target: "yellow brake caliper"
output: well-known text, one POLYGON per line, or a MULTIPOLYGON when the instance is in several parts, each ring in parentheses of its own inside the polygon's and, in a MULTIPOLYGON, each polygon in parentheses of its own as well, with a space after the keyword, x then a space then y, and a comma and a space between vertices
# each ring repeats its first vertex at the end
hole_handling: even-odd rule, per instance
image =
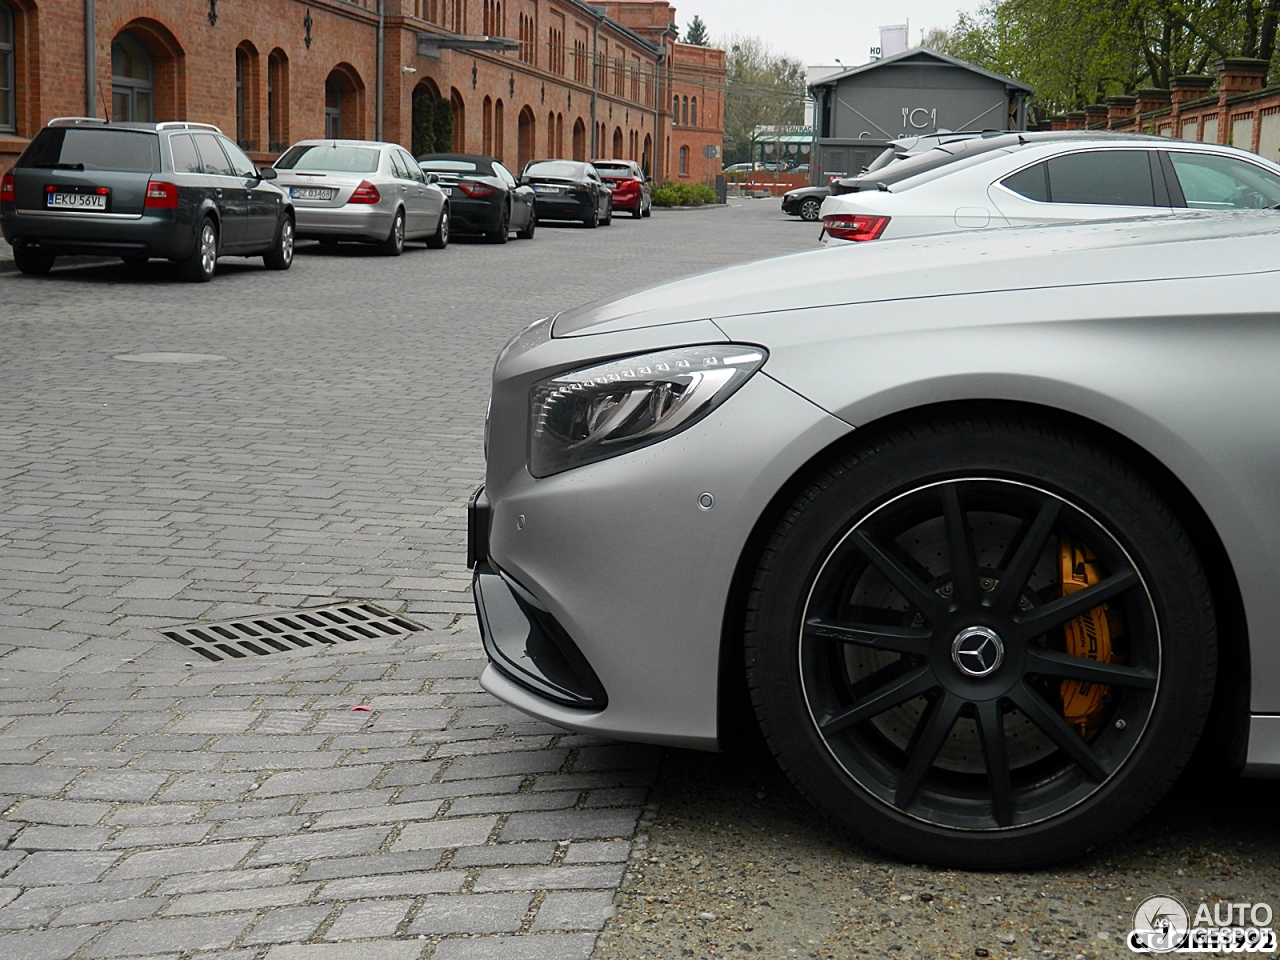
MULTIPOLYGON (((1068 654, 1101 662, 1112 662, 1112 638, 1119 624, 1112 624, 1107 604, 1103 604, 1072 620, 1064 626, 1065 650, 1068 654)), ((1109 691, 1108 686, 1085 681, 1064 680, 1059 687, 1065 719, 1078 730, 1083 738, 1090 739, 1097 730, 1109 691)), ((1063 597, 1100 582, 1102 575, 1097 559, 1089 550, 1064 537, 1060 541, 1060 582, 1063 597)))

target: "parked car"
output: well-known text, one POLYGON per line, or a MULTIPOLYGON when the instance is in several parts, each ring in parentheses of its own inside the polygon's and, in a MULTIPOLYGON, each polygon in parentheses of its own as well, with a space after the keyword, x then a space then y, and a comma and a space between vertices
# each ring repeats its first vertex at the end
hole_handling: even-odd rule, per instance
POLYGON ((599 159, 591 161, 604 183, 612 189, 612 206, 615 211, 630 211, 634 218, 650 217, 652 205, 652 181, 636 161, 599 159))
POLYGON ((407 240, 423 239, 431 248, 442 249, 448 245, 450 226, 450 206, 442 190, 424 174, 412 156, 398 144, 360 140, 303 140, 290 147, 275 163, 280 186, 289 192, 297 211, 298 239, 315 239, 325 244, 352 241, 377 244, 381 253, 399 257, 407 240))
POLYGON ((1091 132, 1014 133, 945 144, 854 179, 837 181, 821 209, 827 237, 840 241, 858 241, 1002 226, 1171 214, 1181 208, 1254 209, 1280 205, 1280 166, 1249 152, 1215 144, 1177 141, 1153 136, 1091 132))
POLYGON ((294 253, 294 207, 285 194, 271 182, 274 171, 259 170, 237 146, 212 125, 186 122, 119 124, 88 118, 59 118, 38 132, 0 184, 0 225, 20 271, 34 275, 48 273, 58 255, 87 254, 118 256, 130 264, 165 257, 179 264, 183 277, 197 282, 212 279, 220 255, 262 256, 268 269, 289 269, 294 253))
POLYGON ((1128 830, 1166 792, 1208 728, 1207 753, 1254 777, 1280 775, 1280 639, 1267 626, 1280 620, 1280 492, 1274 464, 1280 436, 1280 341, 1273 322, 1280 296, 1280 236, 1273 213, 1183 211, 1164 217, 916 238, 804 253, 715 271, 536 320, 502 349, 493 374, 485 483, 469 507, 469 556, 487 665, 480 684, 527 715, 594 736, 712 749, 744 718, 733 707, 749 696, 771 747, 804 794, 857 837, 904 860, 983 870, 1019 869, 1076 856, 1128 830))
POLYGON ((602 180, 595 168, 589 163, 565 160, 535 160, 525 165, 520 182, 532 186, 536 194, 537 216, 539 220, 580 220, 587 228, 594 228, 598 225, 610 226, 612 217, 612 191, 602 180))
POLYGON ((484 235, 490 242, 506 243, 512 229, 520 239, 533 239, 536 230, 537 220, 534 191, 530 186, 518 184, 516 178, 495 158, 468 154, 435 153, 422 155, 417 158, 420 167, 426 175, 438 178, 439 186, 450 199, 453 231, 484 235))
POLYGON ((831 188, 827 185, 821 186, 809 186, 789 191, 782 196, 781 209, 783 213, 794 216, 799 216, 802 220, 816 222, 821 219, 821 209, 823 201, 831 194, 831 188))

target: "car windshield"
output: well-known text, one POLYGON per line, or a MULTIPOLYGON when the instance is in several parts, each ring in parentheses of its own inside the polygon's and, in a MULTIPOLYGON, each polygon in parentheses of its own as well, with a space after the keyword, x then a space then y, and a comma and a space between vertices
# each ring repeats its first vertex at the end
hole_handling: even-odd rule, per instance
POLYGON ((526 176, 545 176, 578 179, 584 176, 583 165, 578 163, 562 161, 544 161, 530 164, 524 172, 526 176))
POLYGON ((482 169, 476 162, 467 160, 443 159, 429 159, 420 161, 420 167, 424 170, 432 172, 445 172, 466 173, 479 172, 486 176, 492 174, 492 170, 486 165, 486 169, 482 169))
POLYGON ((158 137, 153 133, 108 129, 47 128, 37 136, 17 165, 25 167, 68 168, 100 171, 151 173, 160 170, 158 137))
POLYGON ((325 172, 372 173, 378 171, 380 151, 375 148, 344 146, 330 143, 311 145, 298 145, 291 148, 273 165, 278 169, 288 169, 325 172))

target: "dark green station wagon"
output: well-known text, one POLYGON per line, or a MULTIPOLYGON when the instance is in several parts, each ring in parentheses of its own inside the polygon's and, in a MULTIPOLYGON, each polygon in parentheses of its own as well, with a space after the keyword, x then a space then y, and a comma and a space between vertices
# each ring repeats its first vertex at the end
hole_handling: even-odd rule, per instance
POLYGON ((178 263, 186 280, 211 280, 219 255, 262 256, 268 269, 289 269, 294 253, 294 211, 288 195, 270 182, 276 175, 272 168, 259 170, 240 148, 212 125, 191 122, 113 123, 91 118, 58 118, 41 129, 0 184, 0 225, 22 273, 47 274, 58 255, 87 254, 118 256, 131 264, 162 257, 178 263))

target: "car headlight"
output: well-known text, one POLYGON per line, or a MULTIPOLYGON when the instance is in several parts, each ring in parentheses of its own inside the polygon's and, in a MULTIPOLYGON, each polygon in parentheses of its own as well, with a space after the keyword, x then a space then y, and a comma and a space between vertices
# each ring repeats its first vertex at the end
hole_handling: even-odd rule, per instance
POLYGON ((529 469, 534 477, 544 477, 653 444, 695 423, 724 401, 762 366, 768 355, 762 347, 730 344, 683 347, 619 359, 554 376, 535 384, 531 391, 529 469))

